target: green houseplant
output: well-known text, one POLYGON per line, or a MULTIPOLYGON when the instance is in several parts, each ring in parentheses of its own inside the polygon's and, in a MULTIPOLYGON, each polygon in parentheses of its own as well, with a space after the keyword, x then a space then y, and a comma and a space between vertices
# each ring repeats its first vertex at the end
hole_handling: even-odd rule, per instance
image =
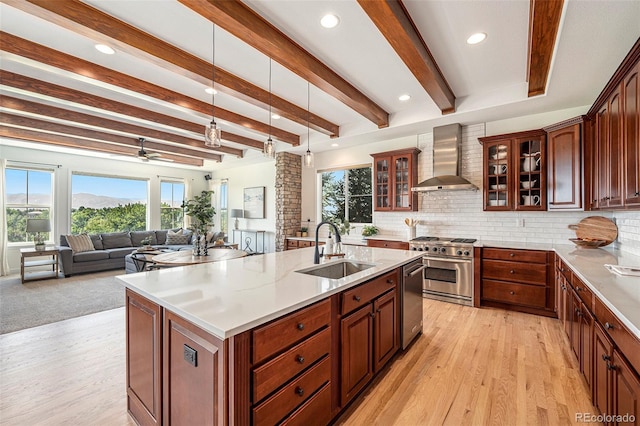
POLYGON ((372 225, 365 225, 362 230, 362 236, 365 237, 372 236, 378 234, 379 231, 377 227, 372 225))
MULTIPOLYGON (((213 225, 213 220, 216 213, 215 209, 211 204, 214 191, 209 190, 207 191, 202 191, 200 195, 196 195, 190 200, 184 201, 181 206, 184 210, 184 213, 191 218, 191 226, 188 227, 193 231, 194 235, 195 247, 194 254, 198 256, 201 255, 200 248, 200 239, 202 235, 206 235, 207 230, 213 225)), ((205 241, 204 248, 204 255, 208 255, 208 249, 205 241)))

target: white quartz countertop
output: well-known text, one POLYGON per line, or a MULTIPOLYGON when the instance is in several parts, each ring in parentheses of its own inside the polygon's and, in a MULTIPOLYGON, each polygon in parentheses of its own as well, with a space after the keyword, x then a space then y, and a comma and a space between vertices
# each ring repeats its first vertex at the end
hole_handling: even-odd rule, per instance
MULTIPOLYGON (((217 337, 224 339, 245 331, 320 300, 396 268, 416 258, 421 257, 421 253, 402 250, 349 246, 344 246, 345 259, 373 264, 373 267, 341 279, 330 279, 294 272, 313 266, 314 247, 246 257, 227 261, 158 270, 117 276, 126 287, 188 320, 217 337)), ((337 257, 333 262, 342 260, 337 257)))

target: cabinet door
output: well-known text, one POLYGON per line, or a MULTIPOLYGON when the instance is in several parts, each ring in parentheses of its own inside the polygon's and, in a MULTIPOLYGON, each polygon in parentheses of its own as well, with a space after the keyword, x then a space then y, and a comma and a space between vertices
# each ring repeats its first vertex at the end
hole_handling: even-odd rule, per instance
POLYGON ((627 206, 636 206, 640 205, 640 62, 630 73, 625 79, 623 88, 624 106, 624 152, 626 171, 624 174, 625 179, 624 186, 624 204, 627 206))
POLYGON ((597 201, 594 203, 596 208, 601 208, 606 207, 606 202, 609 192, 609 145, 610 137, 609 133, 610 117, 609 105, 605 104, 598 112, 596 119, 596 131, 597 141, 595 163, 597 171, 594 171, 594 173, 598 197, 597 201))
POLYGON ((392 192, 393 202, 392 210, 413 210, 414 203, 417 202, 417 193, 411 191, 412 181, 412 171, 415 167, 412 155, 397 155, 392 157, 393 173, 393 188, 392 192))
POLYGON ((593 342, 593 365, 592 388, 592 400, 594 405, 602 413, 610 413, 610 398, 611 380, 610 369, 613 352, 613 345, 600 325, 596 322, 594 325, 593 342))
POLYGON ((534 136, 536 137, 519 138, 514 141, 514 196, 514 208, 517 210, 533 210, 535 211, 546 210, 546 145, 544 136, 534 136))
POLYGON ((548 132, 547 141, 548 170, 547 174, 548 178, 547 190, 548 202, 548 210, 582 209, 582 198, 582 122, 568 125, 564 128, 548 132))
POLYGON ((372 353, 373 343, 373 319, 372 304, 370 303, 341 320, 341 405, 345 406, 369 381, 373 375, 373 357, 372 353))
POLYGON ((588 385, 590 385, 592 380, 593 348, 593 317, 584 304, 581 304, 580 323, 580 353, 581 351, 580 366, 581 370, 586 380, 588 385))
POLYGON ((581 301, 573 290, 569 290, 569 294, 571 294, 572 305, 571 316, 571 346, 574 353, 579 362, 581 358, 581 351, 580 330, 581 322, 580 318, 581 312, 580 310, 581 306, 581 301))
POLYGON ((622 127, 623 121, 622 98, 620 88, 612 96, 609 103, 610 113, 609 127, 610 137, 609 149, 608 168, 610 174, 609 187, 609 191, 606 202, 607 207, 617 207, 622 206, 623 158, 623 142, 622 138, 623 134, 622 127))
POLYGON ((640 381, 633 370, 619 353, 614 348, 612 361, 613 365, 613 374, 612 381, 613 393, 611 414, 622 416, 628 415, 629 420, 617 422, 616 423, 637 425, 640 424, 640 381), (632 418, 634 421, 628 421, 632 418))
POLYGON ((572 331, 573 313, 573 293, 569 284, 564 276, 562 278, 565 290, 564 291, 564 301, 565 307, 564 328, 567 335, 571 342, 572 331))
POLYGON ((391 164, 391 157, 374 157, 374 180, 375 186, 374 203, 374 209, 380 211, 391 210, 391 193, 392 189, 391 182, 392 175, 391 164))
POLYGON ((374 372, 378 372, 392 357, 396 353, 399 348, 398 302, 395 291, 390 291, 374 301, 374 372))
POLYGON ((511 142, 510 138, 493 142, 488 142, 484 144, 483 154, 484 168, 484 210, 511 210, 513 205, 511 193, 511 186, 510 171, 512 167, 511 142))

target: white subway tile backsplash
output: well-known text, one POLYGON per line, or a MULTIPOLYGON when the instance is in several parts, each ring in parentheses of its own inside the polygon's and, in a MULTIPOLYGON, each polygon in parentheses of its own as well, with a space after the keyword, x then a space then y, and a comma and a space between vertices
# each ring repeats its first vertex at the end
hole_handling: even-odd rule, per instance
MULTIPOLYGON (((595 215, 603 216, 616 219, 619 235, 616 243, 624 250, 640 255, 640 212, 612 212, 608 211, 588 212, 484 212, 482 208, 482 191, 478 191, 457 191, 420 193, 419 198, 419 211, 398 213, 394 212, 375 212, 374 217, 374 224, 380 228, 382 234, 398 238, 405 238, 407 234, 404 218, 409 217, 418 219, 417 235, 426 235, 473 238, 498 241, 523 241, 535 243, 553 243, 562 244, 569 243, 568 238, 575 238, 575 231, 568 229, 568 225, 577 223, 585 217, 595 215)), ((482 167, 482 147, 478 141, 478 137, 485 136, 485 124, 462 127, 462 171, 461 175, 481 188, 483 172, 482 167)), ((433 160, 432 156, 433 144, 432 134, 423 134, 418 137, 419 146, 422 151, 419 156, 418 169, 418 181, 422 181, 433 176, 433 160)))

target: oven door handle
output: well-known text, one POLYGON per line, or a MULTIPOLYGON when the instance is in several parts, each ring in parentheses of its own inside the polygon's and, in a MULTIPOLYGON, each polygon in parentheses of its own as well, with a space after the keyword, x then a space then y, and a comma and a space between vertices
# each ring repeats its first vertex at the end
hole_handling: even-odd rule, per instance
POLYGON ((411 271, 406 273, 405 276, 414 276, 419 273, 427 267, 427 265, 421 265, 423 266, 419 266, 411 271))
POLYGON ((433 261, 437 262, 454 263, 471 263, 471 259, 456 259, 458 258, 453 259, 445 258, 427 257, 423 257, 423 261, 433 261))

